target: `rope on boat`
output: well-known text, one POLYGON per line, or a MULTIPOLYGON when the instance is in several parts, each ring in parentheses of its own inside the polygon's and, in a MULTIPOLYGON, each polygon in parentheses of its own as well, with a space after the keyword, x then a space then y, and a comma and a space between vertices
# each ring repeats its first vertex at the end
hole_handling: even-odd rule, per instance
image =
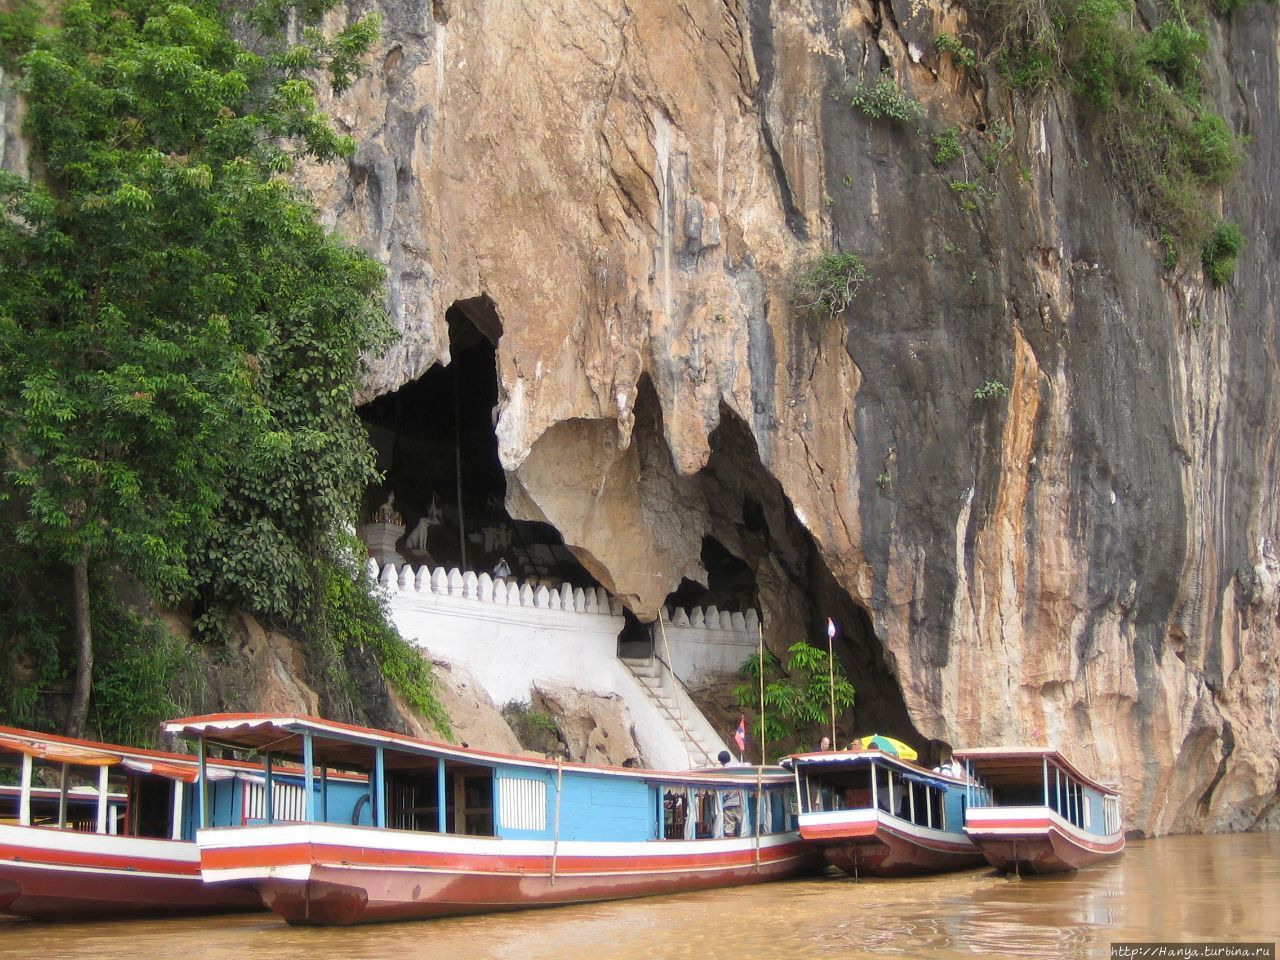
MULTIPOLYGON (((678 692, 675 688, 676 677, 671 667, 671 656, 669 648, 669 644, 665 630, 663 610, 659 608, 659 624, 666 656, 664 664, 667 670, 672 676, 672 699, 676 708, 676 718, 682 734, 683 744, 686 754, 686 761, 691 768, 693 765, 692 756, 689 749, 691 738, 688 732, 684 721, 678 692)), ((703 749, 704 761, 709 762, 710 758, 703 749)))
POLYGON ((551 861, 550 885, 554 887, 556 880, 556 876, 560 827, 560 819, 563 773, 563 760, 562 756, 557 756, 557 773, 556 796, 554 815, 553 849, 551 861))

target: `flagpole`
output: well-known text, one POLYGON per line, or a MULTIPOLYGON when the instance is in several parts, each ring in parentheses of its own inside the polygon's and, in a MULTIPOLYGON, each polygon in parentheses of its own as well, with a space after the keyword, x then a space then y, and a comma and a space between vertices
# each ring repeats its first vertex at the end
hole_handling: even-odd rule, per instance
POLYGON ((758 627, 758 670, 760 729, 760 759, 761 767, 766 761, 766 740, 764 682, 764 674, 765 668, 763 634, 763 616, 758 627))
POLYGON ((834 662, 833 643, 836 630, 832 619, 828 618, 827 625, 829 664, 829 674, 831 741, 832 749, 838 749, 836 741, 834 689, 834 662))
POLYGON ((764 687, 764 673, 763 608, 758 628, 758 669, 760 728, 760 763, 757 768, 756 797, 756 814, 754 846, 755 865, 758 872, 760 868, 762 824, 764 810, 762 784, 763 768, 766 758, 766 737, 764 687))

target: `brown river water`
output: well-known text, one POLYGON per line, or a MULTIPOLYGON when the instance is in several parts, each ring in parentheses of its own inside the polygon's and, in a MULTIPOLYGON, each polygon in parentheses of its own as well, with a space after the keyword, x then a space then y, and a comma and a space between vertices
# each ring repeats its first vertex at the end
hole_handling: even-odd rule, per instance
POLYGON ((744 960, 752 957, 813 960, 885 957, 1107 958, 1112 942, 1275 942, 1280 936, 1280 832, 1236 835, 1173 837, 1131 842, 1120 859, 1070 875, 1010 880, 985 869, 916 880, 862 880, 822 877, 695 894, 493 915, 341 929, 290 928, 270 913, 200 919, 81 924, 44 924, 0 919, 0 959, 127 957, 133 960, 227 960, 455 958, 459 960, 664 960, 744 960))

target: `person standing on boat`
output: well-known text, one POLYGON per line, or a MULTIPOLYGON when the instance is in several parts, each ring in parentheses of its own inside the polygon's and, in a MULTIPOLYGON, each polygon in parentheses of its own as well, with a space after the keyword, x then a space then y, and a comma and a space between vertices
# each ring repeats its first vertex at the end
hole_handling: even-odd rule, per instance
POLYGON ((820 739, 817 749, 818 752, 823 752, 830 751, 832 747, 832 742, 830 737, 823 735, 820 739))

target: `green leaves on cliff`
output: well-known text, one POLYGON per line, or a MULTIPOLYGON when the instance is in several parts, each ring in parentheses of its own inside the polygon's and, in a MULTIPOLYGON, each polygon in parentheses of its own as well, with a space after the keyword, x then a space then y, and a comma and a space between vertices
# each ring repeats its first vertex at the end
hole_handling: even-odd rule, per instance
POLYGON ((1148 32, 1137 25, 1132 0, 971 0, 971 6, 980 14, 992 44, 991 59, 1014 87, 1033 93, 1059 83, 1077 96, 1141 213, 1184 254, 1200 247, 1215 227, 1220 188, 1227 182, 1243 157, 1242 143, 1203 100, 1204 84, 1202 60, 1209 48, 1205 28, 1197 28, 1177 3, 1171 15, 1148 32))
POLYGON ((349 84, 376 34, 376 20, 363 19, 328 37, 317 29, 333 0, 261 3, 241 12, 234 23, 213 0, 68 0, 30 16, 29 9, 0 17, 0 34, 17 69, 41 183, 0 174, 0 431, 6 450, 0 497, 14 502, 7 530, 42 556, 70 566, 105 560, 167 602, 195 599, 204 625, 215 626, 221 611, 239 605, 281 625, 313 625, 327 592, 314 561, 332 552, 333 535, 351 521, 364 484, 373 476, 373 458, 353 405, 361 353, 385 345, 391 333, 382 308, 383 273, 377 262, 326 233, 308 196, 285 178, 300 160, 327 161, 351 155, 355 145, 318 110, 313 76, 326 74, 337 90, 349 84), (285 24, 299 28, 301 41, 287 39, 285 24))

